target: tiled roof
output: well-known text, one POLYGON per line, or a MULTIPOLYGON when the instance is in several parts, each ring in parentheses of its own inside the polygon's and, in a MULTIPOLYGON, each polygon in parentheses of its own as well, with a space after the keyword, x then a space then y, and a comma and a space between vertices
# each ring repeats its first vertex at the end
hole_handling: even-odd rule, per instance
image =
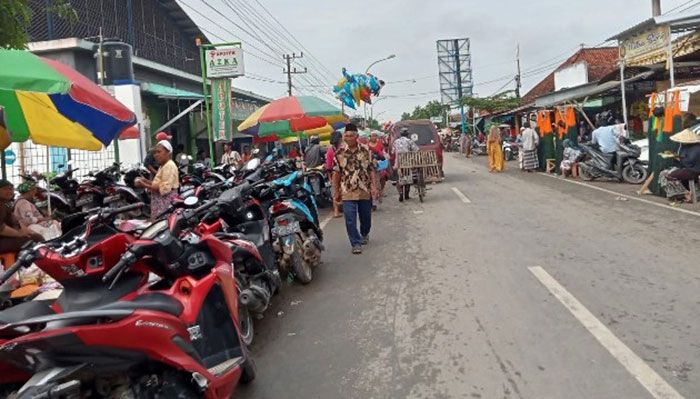
POLYGON ((522 98, 522 104, 527 104, 532 102, 536 98, 555 91, 554 78, 555 72, 582 61, 588 62, 588 76, 589 82, 593 82, 597 81, 618 68, 617 64, 619 52, 617 47, 603 47, 601 48, 583 48, 574 54, 551 73, 536 85, 526 94, 522 98))

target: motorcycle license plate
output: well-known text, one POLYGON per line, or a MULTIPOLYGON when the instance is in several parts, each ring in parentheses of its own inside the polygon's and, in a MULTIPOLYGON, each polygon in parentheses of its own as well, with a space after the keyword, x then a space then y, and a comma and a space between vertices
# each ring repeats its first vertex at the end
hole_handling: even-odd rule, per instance
POLYGON ((120 196, 118 195, 114 195, 112 196, 104 197, 103 204, 109 204, 116 201, 120 199, 120 196))
POLYGON ((92 195, 85 195, 77 200, 76 202, 76 206, 78 207, 86 205, 93 202, 94 200, 94 196, 92 195))
POLYGON ((278 225, 273 227, 272 231, 273 235, 278 236, 286 236, 290 235, 295 234, 301 231, 300 225, 298 221, 294 221, 286 225, 282 226, 278 225))

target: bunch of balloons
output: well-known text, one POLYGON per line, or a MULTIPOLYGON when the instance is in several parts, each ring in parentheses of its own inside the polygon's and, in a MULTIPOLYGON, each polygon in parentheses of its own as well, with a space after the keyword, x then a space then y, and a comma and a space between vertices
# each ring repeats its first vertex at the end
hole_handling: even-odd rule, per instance
POLYGON ((351 109, 355 109, 363 101, 371 105, 371 95, 378 96, 382 87, 384 86, 384 82, 371 74, 349 74, 345 68, 342 69, 343 77, 333 88, 336 97, 351 109))

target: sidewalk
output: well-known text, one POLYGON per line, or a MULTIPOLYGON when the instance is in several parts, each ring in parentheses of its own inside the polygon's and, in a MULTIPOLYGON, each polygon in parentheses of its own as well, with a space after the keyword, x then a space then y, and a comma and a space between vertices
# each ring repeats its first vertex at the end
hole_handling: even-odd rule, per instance
MULTIPOLYGON (((646 202, 650 202, 658 205, 667 206, 684 211, 692 212, 700 214, 700 202, 695 204, 675 203, 671 203, 665 198, 652 195, 638 195, 637 193, 642 185, 634 185, 620 182, 606 181, 584 181, 579 178, 568 178, 564 179, 560 175, 550 174, 543 172, 537 174, 571 184, 575 184, 593 189, 608 192, 612 195, 619 194, 621 201, 637 199, 646 202)), ((506 169, 504 173, 514 176, 523 176, 525 175, 518 167, 517 161, 506 162, 506 169)), ((488 162, 488 158, 484 156, 473 156, 469 160, 455 153, 451 153, 456 158, 475 163, 487 167, 488 162)))

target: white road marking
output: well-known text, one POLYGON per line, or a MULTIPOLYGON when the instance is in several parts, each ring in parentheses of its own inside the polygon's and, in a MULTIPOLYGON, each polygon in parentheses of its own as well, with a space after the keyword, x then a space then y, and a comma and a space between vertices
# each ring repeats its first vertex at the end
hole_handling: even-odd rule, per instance
POLYGON ((540 266, 528 268, 533 274, 571 313, 597 340, 600 344, 608 350, 613 357, 627 369, 650 393, 655 399, 683 399, 683 397, 638 356, 618 338, 571 294, 548 273, 540 266))
POLYGON ((333 219, 333 215, 331 214, 323 220, 321 221, 320 225, 320 229, 323 230, 324 230, 327 224, 333 219))
POLYGON ((458 196, 463 203, 467 204, 471 203, 471 202, 467 196, 463 194, 460 190, 455 187, 451 187, 452 191, 458 196))
POLYGON ((681 208, 676 208, 669 205, 659 203, 641 198, 619 193, 614 191, 599 187, 589 184, 573 180, 565 179, 561 179, 554 175, 549 174, 540 172, 541 175, 547 176, 562 181, 594 189, 603 192, 617 196, 637 201, 655 206, 672 210, 700 217, 700 212, 697 212, 681 208))

